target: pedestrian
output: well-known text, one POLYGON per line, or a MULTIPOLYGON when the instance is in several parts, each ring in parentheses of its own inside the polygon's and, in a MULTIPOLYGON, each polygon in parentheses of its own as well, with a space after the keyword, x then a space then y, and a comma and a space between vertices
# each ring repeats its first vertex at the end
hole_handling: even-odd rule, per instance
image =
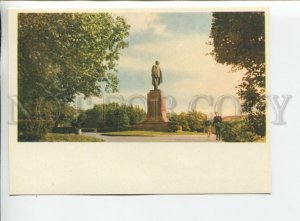
POLYGON ((218 115, 218 112, 215 112, 215 117, 213 119, 213 124, 211 124, 215 127, 216 139, 217 140, 221 140, 221 127, 222 117, 218 115))
POLYGON ((212 131, 212 121, 209 119, 208 119, 204 121, 205 130, 207 134, 208 139, 210 139, 210 138, 212 131))

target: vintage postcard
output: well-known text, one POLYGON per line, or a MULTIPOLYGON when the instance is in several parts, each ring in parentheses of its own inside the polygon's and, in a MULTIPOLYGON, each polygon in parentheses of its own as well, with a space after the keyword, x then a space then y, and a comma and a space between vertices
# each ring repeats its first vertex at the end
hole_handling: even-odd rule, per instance
POLYGON ((162 7, 147 9, 138 7, 130 9, 119 8, 82 10, 10 10, 9 15, 10 62, 9 71, 9 94, 12 99, 9 133, 10 139, 10 194, 178 194, 217 193, 270 193, 271 187, 269 133, 267 121, 268 115, 266 96, 268 81, 268 12, 266 8, 189 8, 181 9, 162 7))

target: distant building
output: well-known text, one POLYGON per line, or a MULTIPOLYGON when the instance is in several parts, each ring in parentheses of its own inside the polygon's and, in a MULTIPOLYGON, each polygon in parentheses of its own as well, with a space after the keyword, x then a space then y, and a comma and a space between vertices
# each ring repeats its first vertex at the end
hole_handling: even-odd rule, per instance
POLYGON ((247 116, 243 115, 236 115, 232 116, 225 116, 221 119, 224 121, 240 120, 244 119, 246 117, 247 116))

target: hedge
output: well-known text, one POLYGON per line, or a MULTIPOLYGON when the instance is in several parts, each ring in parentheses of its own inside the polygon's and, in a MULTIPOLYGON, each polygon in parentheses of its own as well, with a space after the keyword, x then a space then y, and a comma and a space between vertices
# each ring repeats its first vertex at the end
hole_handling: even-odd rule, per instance
POLYGON ((99 130, 96 128, 81 128, 81 131, 84 132, 96 132, 99 130))
POLYGON ((54 127, 52 130, 53 133, 77 133, 78 130, 74 127, 54 127))
POLYGON ((21 141, 39 141, 50 131, 54 124, 53 121, 45 120, 19 120, 18 123, 18 140, 21 141))
POLYGON ((247 123, 245 120, 234 120, 236 121, 222 122, 221 127, 221 136, 224 142, 252 142, 256 141, 259 137, 258 135, 254 133, 248 128, 247 123))

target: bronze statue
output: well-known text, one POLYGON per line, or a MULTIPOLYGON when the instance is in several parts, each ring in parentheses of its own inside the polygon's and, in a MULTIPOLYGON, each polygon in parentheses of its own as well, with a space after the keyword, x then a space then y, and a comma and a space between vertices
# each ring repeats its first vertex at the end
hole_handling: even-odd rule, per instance
POLYGON ((162 83, 162 72, 159 65, 159 61, 156 61, 154 65, 152 67, 152 85, 154 86, 154 90, 158 90, 158 86, 162 83))

